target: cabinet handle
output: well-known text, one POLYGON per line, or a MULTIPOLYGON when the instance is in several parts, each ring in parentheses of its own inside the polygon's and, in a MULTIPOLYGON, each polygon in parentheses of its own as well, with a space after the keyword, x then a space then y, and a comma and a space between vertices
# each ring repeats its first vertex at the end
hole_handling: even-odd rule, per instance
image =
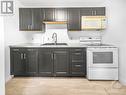
POLYGON ((80 49, 75 49, 75 51, 83 51, 80 49))
POLYGON ((33 49, 26 49, 29 51, 33 51, 33 49))
POLYGON ((19 51, 19 49, 13 49, 13 51, 19 51))
POLYGON ((23 58, 23 54, 21 52, 21 61, 23 58))
POLYGON ((94 11, 94 15, 97 15, 97 11, 94 11))
POLYGON ((53 54, 51 54, 51 57, 53 61, 53 54))
POLYGON ((24 52, 24 59, 26 59, 26 54, 24 52))
POLYGON ((94 15, 94 11, 92 11, 92 15, 94 15))
POLYGON ((56 60, 56 54, 54 54, 54 60, 56 60))
POLYGON ((81 53, 73 53, 76 55, 81 55, 81 53))
POLYGON ((75 67, 82 67, 82 65, 75 65, 75 67))
POLYGON ((28 25, 28 31, 30 29, 30 25, 28 25))

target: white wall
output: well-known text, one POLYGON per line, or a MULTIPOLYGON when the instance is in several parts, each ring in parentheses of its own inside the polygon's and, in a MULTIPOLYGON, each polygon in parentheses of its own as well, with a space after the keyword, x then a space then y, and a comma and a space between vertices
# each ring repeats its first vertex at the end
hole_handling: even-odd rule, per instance
MULTIPOLYGON (((121 82, 124 84, 126 83, 126 74, 125 76, 126 70, 126 36, 125 38, 126 32, 125 34, 126 30, 125 26, 126 24, 126 15, 125 11, 126 7, 126 0, 106 0, 106 2, 98 4, 92 4, 88 6, 106 6, 107 12, 108 22, 108 26, 106 31, 104 31, 101 33, 94 31, 96 32, 89 32, 85 31, 81 32, 69 32, 68 34, 70 38, 76 38, 77 35, 78 37, 83 35, 84 36, 93 35, 97 36, 102 35, 103 37, 103 41, 104 43, 108 43, 113 44, 120 48, 119 56, 120 60, 119 59, 120 69, 120 73, 119 77, 121 82)), ((9 53, 9 49, 8 45, 13 44, 21 43, 32 42, 32 38, 35 34, 42 36, 37 36, 38 37, 44 36, 43 35, 43 33, 37 33, 29 32, 31 33, 19 31, 18 7, 22 7, 21 4, 18 3, 17 0, 16 0, 16 4, 15 8, 16 12, 15 12, 14 16, 9 17, 11 16, 5 18, 5 37, 6 55, 6 80, 8 80, 10 76, 9 77, 10 68, 9 53)), ((82 6, 82 4, 81 2, 76 4, 71 2, 69 5, 67 3, 66 6, 82 6)), ((43 6, 45 7, 44 3, 43 2, 43 6)), ((65 6, 65 4, 62 5, 65 6)), ((48 4, 47 7, 49 7, 48 4)), ((84 4, 83 8, 85 6, 84 4)), ((52 5, 55 6, 57 5, 52 5)), ((32 7, 31 5, 30 7, 32 7)))
POLYGON ((14 15, 8 16, 4 16, 4 20, 5 24, 4 22, 5 30, 4 28, 5 34, 5 64, 6 62, 5 67, 6 71, 5 73, 6 81, 7 81, 11 78, 10 73, 10 54, 9 45, 14 44, 25 43, 30 42, 31 38, 32 39, 31 35, 32 37, 32 33, 22 32, 19 31, 19 16, 18 7, 23 6, 17 1, 19 0, 14 0, 14 15))
POLYGON ((5 81, 4 76, 5 78, 4 73, 5 72, 4 70, 5 66, 4 68, 5 62, 4 56, 5 58, 4 53, 5 53, 4 48, 4 21, 2 16, 0 16, 0 95, 5 95, 5 81))
POLYGON ((126 84, 126 73, 125 75, 126 71, 126 35, 125 37, 126 33, 126 11, 125 13, 126 5, 126 0, 108 0, 102 5, 105 5, 107 9, 108 25, 107 30, 102 34, 103 36, 103 41, 104 43, 108 43, 116 45, 118 48, 119 46, 119 78, 120 82, 123 82, 121 83, 126 84))

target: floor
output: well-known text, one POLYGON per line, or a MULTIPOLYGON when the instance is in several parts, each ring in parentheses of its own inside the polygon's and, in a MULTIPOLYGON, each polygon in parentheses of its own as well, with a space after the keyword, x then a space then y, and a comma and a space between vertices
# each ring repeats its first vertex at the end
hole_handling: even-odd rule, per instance
POLYGON ((31 77, 27 78, 14 78, 6 84, 6 95, 126 95, 126 87, 121 85, 119 82, 115 81, 88 81, 87 79, 81 78, 58 78, 60 77, 53 78, 55 77, 49 78, 34 77, 31 77))

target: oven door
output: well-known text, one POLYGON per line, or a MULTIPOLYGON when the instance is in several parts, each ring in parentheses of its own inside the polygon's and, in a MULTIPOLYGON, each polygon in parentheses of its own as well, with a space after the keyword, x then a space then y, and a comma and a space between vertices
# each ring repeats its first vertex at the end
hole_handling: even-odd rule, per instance
POLYGON ((118 48, 87 48, 87 66, 90 67, 118 67, 118 48))

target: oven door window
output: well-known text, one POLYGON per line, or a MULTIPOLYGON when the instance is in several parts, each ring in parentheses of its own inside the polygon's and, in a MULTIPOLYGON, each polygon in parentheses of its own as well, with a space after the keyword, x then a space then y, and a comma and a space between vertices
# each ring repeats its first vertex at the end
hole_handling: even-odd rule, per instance
POLYGON ((113 64, 113 52, 93 52, 93 64, 107 64, 105 63, 109 64, 113 64))

